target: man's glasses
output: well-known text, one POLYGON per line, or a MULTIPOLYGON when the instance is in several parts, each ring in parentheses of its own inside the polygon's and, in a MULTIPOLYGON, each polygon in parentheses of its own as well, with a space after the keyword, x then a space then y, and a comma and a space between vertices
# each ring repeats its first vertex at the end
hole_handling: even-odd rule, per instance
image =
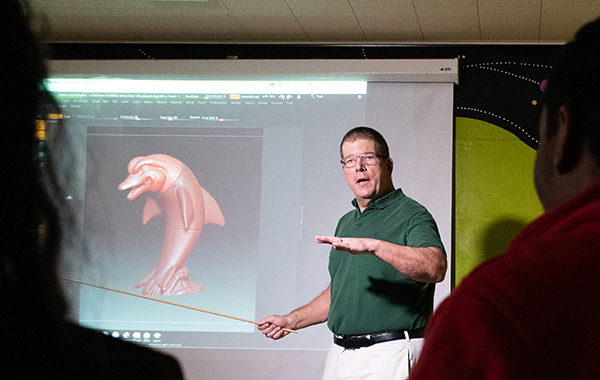
POLYGON ((385 157, 372 153, 366 153, 358 156, 354 155, 348 156, 340 161, 343 167, 348 169, 355 167, 359 159, 361 160, 363 164, 368 166, 372 166, 377 164, 379 158, 383 158, 385 157))

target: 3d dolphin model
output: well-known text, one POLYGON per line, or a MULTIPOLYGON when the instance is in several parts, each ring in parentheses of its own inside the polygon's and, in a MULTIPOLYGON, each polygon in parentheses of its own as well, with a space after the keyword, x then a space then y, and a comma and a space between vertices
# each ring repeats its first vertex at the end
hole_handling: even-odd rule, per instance
POLYGON ((142 214, 142 223, 145 224, 157 215, 164 213, 165 221, 165 233, 163 245, 158 264, 135 285, 136 289, 143 286, 142 295, 174 295, 195 293, 203 290, 202 286, 189 280, 189 269, 183 265, 197 242, 204 224, 225 225, 225 220, 219 206, 212 196, 200 186, 192 171, 183 163, 177 159, 163 154, 153 154, 148 156, 136 157, 130 161, 127 168, 129 176, 118 186, 119 190, 130 190, 127 196, 127 200, 133 200, 145 192, 149 192, 142 214))

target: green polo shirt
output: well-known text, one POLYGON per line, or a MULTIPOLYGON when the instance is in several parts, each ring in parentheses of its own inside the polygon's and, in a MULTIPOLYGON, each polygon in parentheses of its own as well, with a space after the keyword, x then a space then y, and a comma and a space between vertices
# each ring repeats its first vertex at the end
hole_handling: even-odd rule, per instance
MULTIPOLYGON (((356 255, 332 249, 329 258, 329 270, 331 278, 331 303, 328 319, 328 327, 334 334, 343 335, 366 334, 389 330, 412 330, 424 328, 433 308, 433 298, 435 285, 415 281, 406 277, 389 264, 374 255, 356 255)), ((352 203, 356 208, 343 216, 338 223, 335 235, 339 237, 373 238, 411 247, 435 247, 443 249, 437 226, 433 218, 423 205, 404 195, 401 189, 397 189, 391 193, 375 201, 371 201, 361 214, 354 199, 352 203)))

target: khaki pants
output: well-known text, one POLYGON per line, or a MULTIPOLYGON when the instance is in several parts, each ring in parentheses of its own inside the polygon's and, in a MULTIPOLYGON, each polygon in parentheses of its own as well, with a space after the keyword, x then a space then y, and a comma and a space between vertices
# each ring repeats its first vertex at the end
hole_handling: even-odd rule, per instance
POLYGON ((329 350, 324 373, 323 380, 406 380, 420 353, 424 342, 423 337, 413 339, 405 339, 379 343, 372 346, 355 349, 345 349, 335 344, 329 350))

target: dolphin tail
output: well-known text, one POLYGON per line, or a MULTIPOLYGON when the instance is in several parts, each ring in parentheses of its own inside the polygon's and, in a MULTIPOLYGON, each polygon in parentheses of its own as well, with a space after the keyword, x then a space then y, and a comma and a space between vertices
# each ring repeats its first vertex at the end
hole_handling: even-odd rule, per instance
POLYGON ((169 274, 171 278, 162 286, 163 294, 168 295, 176 295, 189 294, 203 291, 203 286, 197 283, 193 282, 189 280, 189 271, 187 267, 183 266, 169 274))
POLYGON ((153 270, 146 275, 140 280, 135 284, 135 288, 138 288, 148 284, 154 275, 155 273, 155 267, 153 270))
POLYGON ((164 294, 164 292, 168 287, 172 286, 174 281, 175 281, 174 275, 176 272, 177 268, 174 264, 164 273, 160 274, 156 280, 157 285, 161 288, 162 293, 164 294))
POLYGON ((135 287, 138 288, 143 286, 142 295, 149 296, 175 295, 190 294, 203 291, 203 287, 202 285, 189 280, 189 271, 187 267, 183 266, 177 269, 175 265, 173 265, 164 273, 156 277, 156 267, 147 275, 137 283, 135 287))
POLYGON ((214 198, 202 187, 203 196, 204 200, 205 218, 204 224, 215 224, 220 226, 224 226, 225 222, 224 217, 220 208, 218 204, 214 198))

